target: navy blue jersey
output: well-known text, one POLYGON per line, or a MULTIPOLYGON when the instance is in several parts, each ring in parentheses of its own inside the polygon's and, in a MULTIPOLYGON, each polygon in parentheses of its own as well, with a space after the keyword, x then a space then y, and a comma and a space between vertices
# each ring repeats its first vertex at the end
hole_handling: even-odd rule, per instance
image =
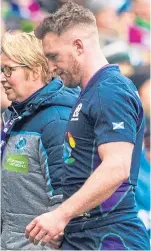
POLYGON ((115 219, 115 215, 131 213, 132 212, 136 212, 135 197, 135 188, 139 170, 144 128, 144 117, 142 105, 137 90, 131 81, 120 73, 119 67, 116 65, 107 65, 96 73, 90 80, 88 84, 81 94, 73 110, 68 123, 64 146, 64 160, 65 162, 63 176, 63 182, 64 198, 65 200, 75 193, 82 186, 92 173, 101 163, 101 159, 98 153, 98 147, 99 145, 111 142, 129 142, 134 144, 134 148, 132 158, 130 176, 112 195, 112 196, 95 208, 86 213, 92 219, 97 218, 97 224, 103 220, 107 219, 107 221, 115 219))

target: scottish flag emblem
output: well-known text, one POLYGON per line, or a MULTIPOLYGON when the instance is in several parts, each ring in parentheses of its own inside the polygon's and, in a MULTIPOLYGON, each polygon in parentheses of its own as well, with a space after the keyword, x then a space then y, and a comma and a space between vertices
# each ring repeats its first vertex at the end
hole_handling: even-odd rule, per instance
POLYGON ((122 129, 124 129, 124 122, 112 122, 113 128, 113 130, 122 129))

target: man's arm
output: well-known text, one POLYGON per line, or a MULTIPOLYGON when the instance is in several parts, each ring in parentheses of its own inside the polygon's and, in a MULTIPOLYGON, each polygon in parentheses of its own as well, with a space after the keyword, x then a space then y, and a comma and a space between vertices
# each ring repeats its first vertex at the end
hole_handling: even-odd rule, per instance
POLYGON ((66 201, 61 205, 62 211, 66 213, 70 219, 83 213, 95 207, 100 204, 111 196, 117 189, 129 176, 131 163, 131 159, 133 147, 132 143, 120 142, 110 143, 104 144, 98 147, 98 151, 101 158, 102 162, 98 168, 92 174, 79 191, 74 194, 71 198, 66 201))
POLYGON ((44 214, 36 218, 26 227, 26 232, 25 232, 27 239, 29 236, 33 239, 40 240, 43 238, 43 242, 47 243, 54 238, 64 231, 64 229, 68 223, 72 218, 81 214, 95 207, 110 197, 124 181, 129 177, 133 148, 133 144, 125 142, 114 142, 112 143, 103 144, 98 147, 98 151, 102 162, 85 183, 76 193, 63 203, 55 210, 49 213, 44 214))

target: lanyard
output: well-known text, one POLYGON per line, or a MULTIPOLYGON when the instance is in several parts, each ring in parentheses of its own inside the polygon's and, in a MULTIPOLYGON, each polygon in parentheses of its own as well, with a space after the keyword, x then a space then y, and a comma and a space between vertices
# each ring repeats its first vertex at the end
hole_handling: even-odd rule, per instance
POLYGON ((18 116, 18 117, 8 120, 1 131, 1 141, 0 145, 1 157, 2 159, 2 157, 6 143, 7 131, 8 133, 9 129, 13 127, 16 122, 17 121, 21 119, 21 116, 18 116))

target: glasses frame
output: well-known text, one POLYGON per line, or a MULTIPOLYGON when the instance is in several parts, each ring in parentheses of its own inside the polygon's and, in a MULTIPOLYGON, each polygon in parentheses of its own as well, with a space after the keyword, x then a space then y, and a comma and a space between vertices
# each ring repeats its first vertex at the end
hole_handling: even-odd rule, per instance
POLYGON ((12 66, 1 66, 1 71, 4 75, 6 77, 11 77, 12 73, 12 69, 14 69, 18 67, 28 67, 28 66, 24 64, 19 64, 21 65, 17 65, 10 67, 12 66), (8 75, 5 71, 6 68, 9 69, 9 70, 10 71, 8 75))

